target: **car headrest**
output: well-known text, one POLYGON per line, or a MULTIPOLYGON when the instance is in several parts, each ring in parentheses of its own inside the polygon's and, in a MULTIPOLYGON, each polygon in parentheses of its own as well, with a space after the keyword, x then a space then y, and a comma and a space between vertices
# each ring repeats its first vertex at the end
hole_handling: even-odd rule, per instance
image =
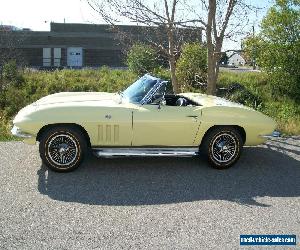
POLYGON ((184 98, 178 98, 178 100, 176 102, 176 106, 186 106, 187 104, 187 100, 184 98))

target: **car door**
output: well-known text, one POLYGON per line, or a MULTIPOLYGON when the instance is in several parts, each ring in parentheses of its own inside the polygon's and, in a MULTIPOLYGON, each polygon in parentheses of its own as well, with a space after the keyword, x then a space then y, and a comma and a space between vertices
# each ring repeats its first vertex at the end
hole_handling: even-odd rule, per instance
POLYGON ((160 105, 146 104, 139 107, 139 108, 133 111, 133 135, 132 146, 139 146, 193 146, 197 131, 200 124, 201 108, 194 106, 172 106, 160 105))

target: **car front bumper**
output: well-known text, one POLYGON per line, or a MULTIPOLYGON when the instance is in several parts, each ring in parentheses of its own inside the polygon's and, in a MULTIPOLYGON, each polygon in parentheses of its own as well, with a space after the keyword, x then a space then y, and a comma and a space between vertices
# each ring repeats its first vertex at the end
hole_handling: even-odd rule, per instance
POLYGON ((14 125, 11 131, 12 135, 14 135, 14 136, 26 139, 33 138, 34 136, 25 132, 22 131, 19 127, 15 126, 14 125))

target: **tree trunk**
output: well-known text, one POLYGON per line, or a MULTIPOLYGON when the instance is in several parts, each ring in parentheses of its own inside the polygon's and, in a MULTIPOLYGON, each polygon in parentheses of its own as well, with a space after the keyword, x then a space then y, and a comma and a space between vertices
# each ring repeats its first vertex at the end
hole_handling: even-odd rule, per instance
POLYGON ((221 51, 219 51, 215 50, 213 53, 209 53, 208 51, 208 73, 207 90, 207 94, 210 95, 216 95, 217 89, 217 83, 219 72, 219 64, 220 56, 221 51))
POLYGON ((216 6, 219 1, 215 0, 209 0, 208 11, 208 16, 206 28, 207 43, 208 49, 208 75, 207 90, 207 94, 214 95, 216 94, 216 85, 218 77, 219 71, 219 63, 224 36, 230 17, 237 2, 237 0, 233 0, 225 1, 228 3, 226 12, 224 20, 221 25, 221 29, 218 33, 216 18, 216 6))
POLYGON ((171 27, 170 26, 168 31, 169 49, 169 64, 170 68, 172 85, 174 94, 178 94, 180 91, 180 90, 177 79, 176 74, 176 62, 174 52, 175 49, 174 42, 173 32, 171 27))
POLYGON ((217 87, 217 81, 219 73, 219 62, 221 53, 222 43, 222 39, 218 38, 216 42, 216 45, 210 44, 208 47, 208 77, 207 94, 212 95, 216 95, 217 87))
POLYGON ((216 93, 216 81, 217 80, 216 73, 216 64, 215 59, 213 55, 213 53, 209 53, 208 51, 208 70, 207 87, 207 94, 210 95, 215 95, 216 93))
POLYGON ((176 68, 175 59, 174 55, 170 55, 169 64, 170 68, 171 76, 172 85, 174 94, 178 94, 180 91, 180 89, 178 85, 176 74, 176 68))
POLYGON ((215 95, 216 91, 216 66, 215 53, 215 49, 212 36, 213 36, 213 26, 215 22, 216 6, 216 0, 209 0, 209 4, 208 17, 206 31, 207 43, 208 69, 207 90, 207 94, 211 95, 215 95))

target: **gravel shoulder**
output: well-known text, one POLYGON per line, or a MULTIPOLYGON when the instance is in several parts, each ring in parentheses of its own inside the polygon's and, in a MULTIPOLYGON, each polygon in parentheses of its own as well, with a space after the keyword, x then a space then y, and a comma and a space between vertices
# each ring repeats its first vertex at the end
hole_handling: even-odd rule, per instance
POLYGON ((203 159, 191 158, 147 158, 87 159, 77 171, 65 174, 48 171, 41 163, 38 152, 38 146, 31 146, 18 142, 0 142, 0 249, 133 249, 147 248, 153 249, 239 249, 239 234, 296 234, 299 248, 300 228, 300 137, 290 137, 270 141, 262 146, 245 148, 241 158, 233 168, 223 171, 212 170, 203 159))

